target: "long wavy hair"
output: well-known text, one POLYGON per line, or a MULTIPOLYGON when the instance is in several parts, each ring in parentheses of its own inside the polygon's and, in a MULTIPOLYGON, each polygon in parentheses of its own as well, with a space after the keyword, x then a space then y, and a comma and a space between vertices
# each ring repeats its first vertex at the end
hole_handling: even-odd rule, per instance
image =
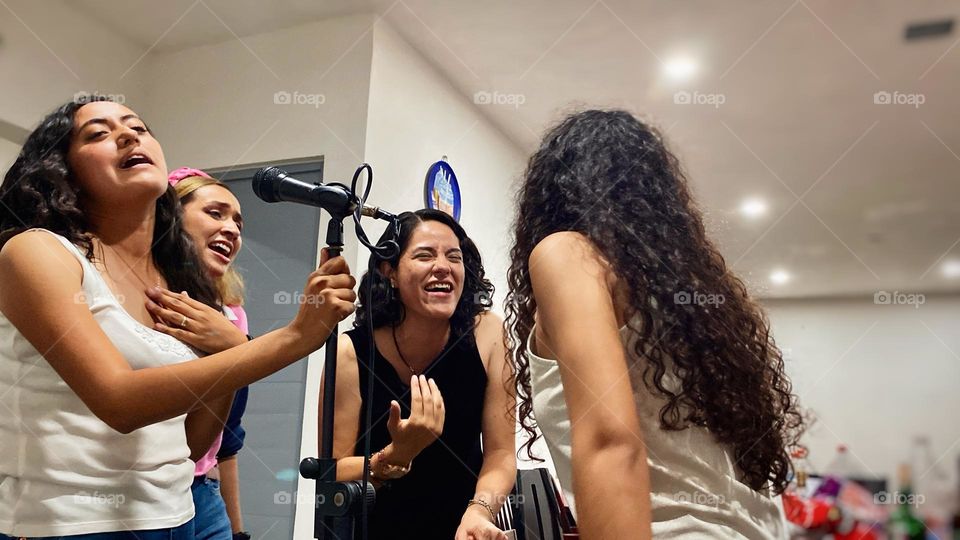
POLYGON ((530 456, 537 435, 533 418, 529 364, 525 353, 537 306, 531 286, 528 259, 536 244, 557 231, 576 231, 591 241, 628 293, 630 329, 637 336, 633 358, 642 358, 643 381, 649 391, 666 399, 659 416, 661 430, 681 430, 693 425, 707 428, 719 442, 731 448, 744 482, 756 491, 769 488, 779 494, 786 486, 791 469, 787 448, 796 442, 803 425, 781 353, 771 337, 769 324, 758 305, 751 300, 742 281, 731 273, 716 247, 707 237, 700 212, 695 205, 677 159, 666 147, 659 132, 624 111, 588 110, 571 115, 549 131, 528 164, 516 198, 517 209, 508 281, 507 324, 513 337, 512 351, 520 400, 521 424, 529 436, 524 446, 530 456))
MULTIPOLYGON (((491 307, 494 287, 486 277, 480 253, 461 225, 445 212, 431 209, 423 209, 413 212, 405 212, 399 215, 399 235, 395 237, 392 229, 388 227, 377 244, 382 244, 386 241, 396 241, 399 246, 398 254, 387 260, 391 267, 396 268, 402 255, 407 249, 413 233, 420 224, 427 221, 437 221, 451 228, 459 241, 465 272, 463 291, 450 321, 452 339, 474 340, 473 331, 477 316, 491 307)), ((399 325, 405 318, 405 310, 397 292, 391 285, 388 277, 381 272, 379 266, 380 259, 375 255, 371 255, 370 263, 373 269, 364 274, 359 287, 359 302, 354 323, 355 327, 366 326, 371 317, 374 328, 399 325), (368 291, 370 280, 373 286, 372 297, 368 291)))
MULTIPOLYGON (((232 263, 220 278, 215 280, 218 296, 225 305, 244 305, 245 287, 242 276, 232 263)), ((220 186, 230 192, 233 192, 226 184, 218 180, 201 176, 188 176, 176 183, 174 189, 180 201, 181 206, 185 208, 193 199, 197 190, 208 185, 220 186)))
MULTIPOLYGON (((60 106, 42 120, 40 124, 27 138, 15 162, 6 173, 0 188, 0 248, 12 237, 30 228, 44 228, 65 237, 84 251, 88 260, 95 261, 93 238, 89 222, 79 201, 79 185, 69 164, 67 156, 74 130, 75 115, 78 109, 91 101, 108 101, 105 97, 95 96, 85 101, 71 101, 60 106)), ((169 289, 176 291, 187 291, 191 297, 213 307, 218 306, 219 302, 216 289, 202 265, 191 240, 182 225, 182 210, 173 187, 169 187, 156 203, 156 220, 151 251, 154 263, 166 281, 169 289)))

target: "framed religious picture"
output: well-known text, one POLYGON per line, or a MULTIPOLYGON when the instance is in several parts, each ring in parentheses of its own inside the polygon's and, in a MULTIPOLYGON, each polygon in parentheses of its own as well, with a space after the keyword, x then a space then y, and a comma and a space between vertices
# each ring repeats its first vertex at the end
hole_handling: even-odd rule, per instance
POLYGON ((425 207, 443 211, 452 216, 455 220, 459 221, 461 212, 461 193, 455 172, 446 160, 446 156, 441 160, 434 163, 429 167, 425 180, 425 207))

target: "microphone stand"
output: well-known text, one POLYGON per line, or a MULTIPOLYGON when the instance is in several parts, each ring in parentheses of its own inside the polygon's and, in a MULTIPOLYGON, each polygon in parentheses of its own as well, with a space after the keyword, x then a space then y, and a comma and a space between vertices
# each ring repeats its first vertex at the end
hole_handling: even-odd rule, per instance
MULTIPOLYGON (((326 341, 323 386, 321 453, 319 458, 306 458, 300 463, 299 472, 305 478, 316 480, 314 537, 320 540, 352 540, 364 506, 372 507, 375 501, 375 488, 368 482, 364 493, 363 483, 358 481, 337 482, 336 477, 337 460, 333 458, 333 447, 336 375, 339 325, 335 325, 326 341)), ((327 228, 326 241, 331 259, 341 254, 343 246, 343 220, 352 212, 342 215, 332 213, 327 228)))
MULTIPOLYGON (((306 458, 298 465, 301 477, 316 480, 315 516, 313 537, 320 540, 354 540, 356 528, 359 524, 365 540, 367 531, 363 522, 375 501, 375 491, 369 476, 370 443, 368 437, 364 454, 363 480, 338 482, 336 478, 337 461, 333 457, 335 397, 338 338, 338 325, 334 325, 325 344, 325 353, 322 412, 321 453, 320 458, 306 458)), ((253 179, 253 189, 258 197, 268 203, 284 201, 301 203, 322 208, 330 214, 326 236, 327 249, 331 257, 339 256, 343 248, 343 219, 352 215, 355 223, 358 240, 380 258, 390 258, 400 251, 395 240, 372 245, 360 225, 361 215, 390 222, 394 228, 394 236, 399 235, 399 222, 396 216, 377 207, 369 207, 365 205, 373 180, 373 169, 366 162, 356 169, 351 186, 333 183, 325 185, 318 183, 311 185, 290 177, 283 171, 275 167, 266 167, 258 170, 253 179), (358 182, 363 172, 367 173, 367 181, 361 196, 358 191, 358 182)), ((374 345, 371 341, 368 371, 372 376, 374 345)), ((373 386, 369 385, 367 400, 372 401, 373 386)), ((368 427, 371 421, 371 411, 368 407, 366 421, 368 427)), ((371 273, 374 264, 371 257, 371 273)))

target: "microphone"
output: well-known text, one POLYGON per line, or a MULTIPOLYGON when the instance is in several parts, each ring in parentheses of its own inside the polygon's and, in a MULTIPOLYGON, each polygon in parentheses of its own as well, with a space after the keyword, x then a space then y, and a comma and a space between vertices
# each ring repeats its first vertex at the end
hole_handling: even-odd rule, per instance
POLYGON ((264 167, 255 173, 253 179, 253 189, 256 195, 264 201, 270 203, 285 201, 318 207, 328 211, 332 215, 342 218, 353 213, 357 206, 356 200, 350 190, 345 186, 334 184, 310 183, 296 179, 277 167, 264 167))
MULTIPOLYGON (((260 199, 269 203, 285 201, 323 208, 333 215, 343 218, 353 213, 357 207, 357 200, 350 189, 340 184, 332 184, 310 183, 296 179, 277 167, 265 167, 258 170, 253 176, 253 190, 260 199)), ((361 209, 361 215, 378 219, 390 221, 396 217, 378 207, 363 205, 361 209)))

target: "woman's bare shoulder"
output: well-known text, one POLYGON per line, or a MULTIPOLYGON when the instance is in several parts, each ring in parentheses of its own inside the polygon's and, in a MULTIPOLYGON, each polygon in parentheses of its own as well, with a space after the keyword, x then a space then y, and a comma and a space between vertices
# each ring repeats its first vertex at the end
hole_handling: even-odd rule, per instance
POLYGON ((52 234, 39 229, 32 229, 20 233, 8 239, 0 250, 0 274, 5 278, 16 279, 16 275, 26 271, 30 273, 39 272, 44 274, 49 273, 48 277, 56 279, 57 276, 70 277, 82 276, 82 267, 74 255, 52 234))

